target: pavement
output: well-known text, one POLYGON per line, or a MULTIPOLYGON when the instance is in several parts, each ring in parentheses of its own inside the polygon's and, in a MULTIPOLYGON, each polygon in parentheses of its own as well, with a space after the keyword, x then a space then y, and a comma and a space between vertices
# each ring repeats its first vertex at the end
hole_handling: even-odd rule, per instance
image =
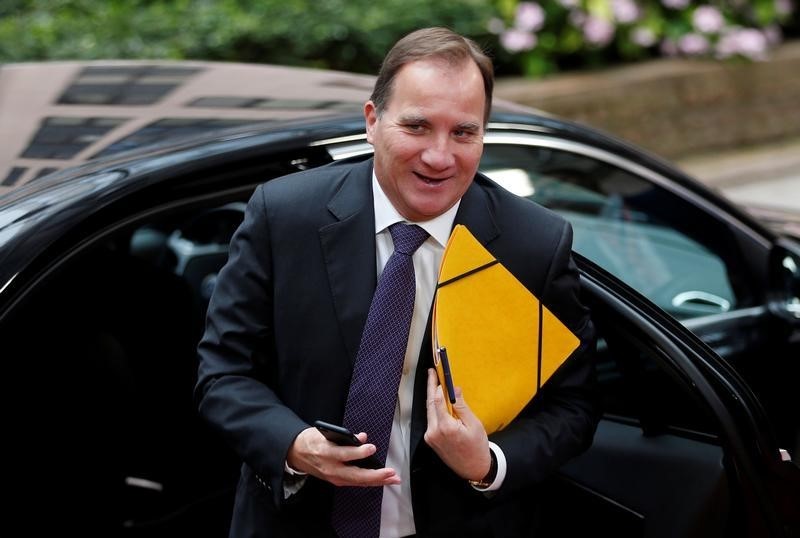
POLYGON ((675 164, 695 178, 716 190, 770 224, 800 237, 800 137, 765 144, 688 157, 674 160, 675 164))

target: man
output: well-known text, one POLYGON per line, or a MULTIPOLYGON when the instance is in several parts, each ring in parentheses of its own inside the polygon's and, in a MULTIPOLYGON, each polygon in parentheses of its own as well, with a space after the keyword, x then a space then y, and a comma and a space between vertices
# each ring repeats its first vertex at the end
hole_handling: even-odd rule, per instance
POLYGON ((429 28, 407 35, 388 53, 365 111, 368 141, 375 147, 374 159, 355 163, 338 163, 265 183, 251 197, 244 221, 232 240, 229 262, 221 272, 209 309, 206 333, 199 347, 200 363, 197 391, 200 412, 228 441, 244 461, 234 509, 232 536, 515 536, 531 533, 538 483, 590 444, 597 420, 591 386, 592 370, 587 358, 594 342, 588 313, 578 300, 578 275, 570 256, 572 228, 557 215, 507 192, 477 173, 493 88, 492 62, 470 41, 444 28, 429 28), (582 340, 577 351, 510 425, 489 437, 468 407, 469 395, 458 395, 455 418, 449 415, 432 366, 429 314, 444 246, 454 224, 463 224, 582 340), (410 285, 413 309, 405 329, 381 328, 388 316, 376 311, 394 263, 402 257, 412 267, 410 285), (401 358, 386 396, 377 396, 373 386, 390 378, 382 346, 375 363, 368 363, 373 338, 402 335, 401 358), (336 446, 311 425, 317 420, 348 425, 357 433, 362 446, 336 446), (389 408, 387 442, 377 432, 361 428, 356 409, 366 409, 368 422, 382 405, 389 408), (421 244, 402 252, 396 230, 419 232, 421 244), (374 470, 347 463, 375 454, 386 464, 374 470))

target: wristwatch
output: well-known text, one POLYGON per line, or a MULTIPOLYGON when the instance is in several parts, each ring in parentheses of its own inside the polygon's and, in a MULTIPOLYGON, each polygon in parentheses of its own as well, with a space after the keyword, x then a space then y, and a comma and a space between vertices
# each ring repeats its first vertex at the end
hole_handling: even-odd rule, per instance
POLYGON ((489 452, 491 461, 490 464, 490 468, 486 476, 479 480, 470 480, 468 481, 471 486, 478 489, 485 489, 491 486, 495 480, 497 475, 498 467, 497 459, 494 452, 490 448, 489 452))

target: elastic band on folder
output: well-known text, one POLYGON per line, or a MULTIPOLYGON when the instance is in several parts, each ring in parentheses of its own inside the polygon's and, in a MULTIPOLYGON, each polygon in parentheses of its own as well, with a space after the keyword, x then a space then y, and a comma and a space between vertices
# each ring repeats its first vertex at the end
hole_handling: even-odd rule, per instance
POLYGON ((537 364, 537 390, 541 388, 542 363, 543 343, 543 305, 541 299, 538 303, 538 333, 539 335, 537 345, 538 348, 537 353, 538 357, 537 364))
POLYGON ((495 259, 495 260, 471 270, 467 272, 440 283, 437 285, 437 289, 456 281, 471 275, 475 273, 499 263, 499 261, 495 259))

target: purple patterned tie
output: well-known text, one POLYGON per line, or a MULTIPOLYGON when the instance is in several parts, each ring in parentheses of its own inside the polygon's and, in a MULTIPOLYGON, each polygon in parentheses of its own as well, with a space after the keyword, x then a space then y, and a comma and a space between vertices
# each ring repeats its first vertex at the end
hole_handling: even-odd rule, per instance
MULTIPOLYGON (((368 434, 368 441, 377 446, 376 456, 384 463, 386 459, 399 385, 408 339, 415 298, 415 276, 412 255, 429 236, 427 232, 418 226, 398 223, 389 227, 395 249, 384 268, 371 303, 354 367, 345 410, 344 425, 355 433, 363 431, 368 434)), ((332 523, 340 538, 377 538, 379 534, 383 487, 340 487, 335 490, 332 523)))

